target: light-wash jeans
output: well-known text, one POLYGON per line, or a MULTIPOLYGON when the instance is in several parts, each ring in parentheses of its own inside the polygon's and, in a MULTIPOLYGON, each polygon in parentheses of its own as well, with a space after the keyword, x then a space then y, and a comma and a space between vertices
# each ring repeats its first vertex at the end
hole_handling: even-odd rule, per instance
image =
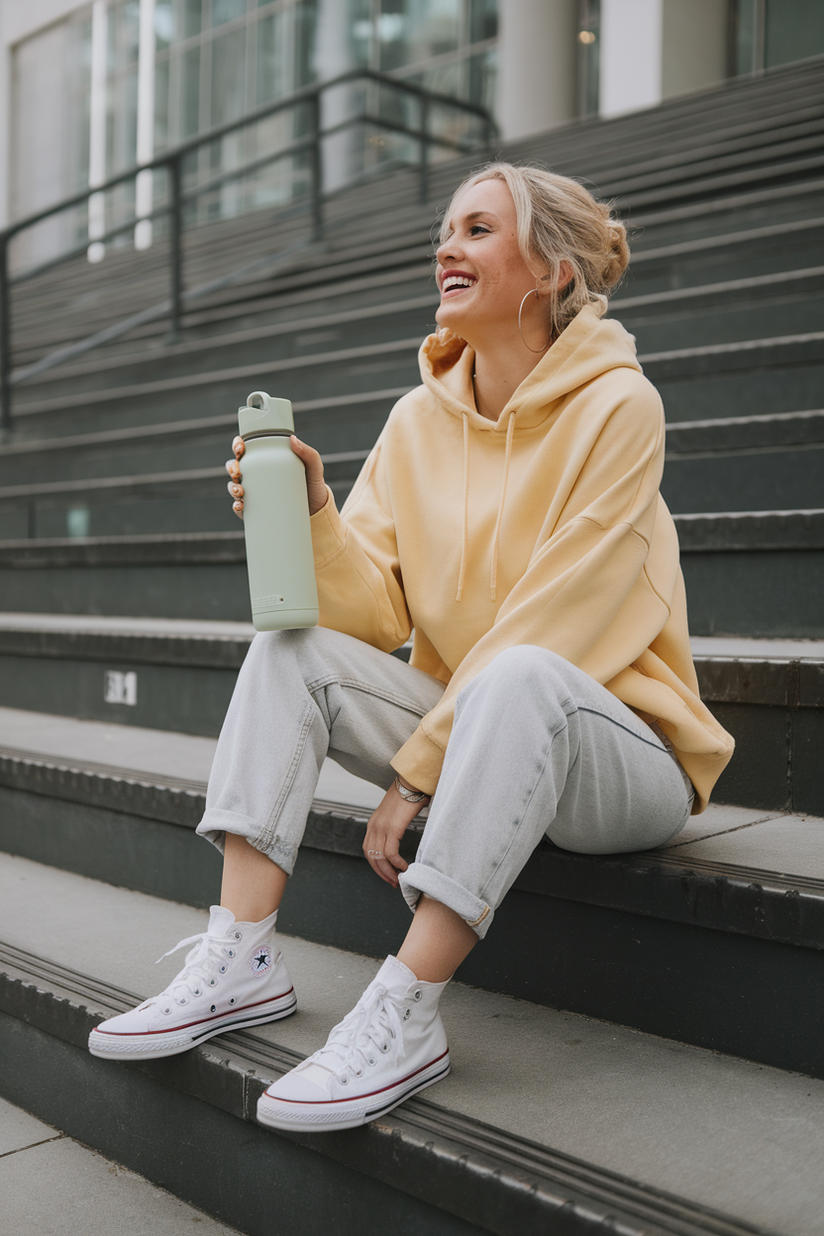
MULTIPOLYGON (((483 938, 501 901, 542 837, 567 850, 596 854, 643 850, 662 845, 685 825, 692 805, 691 785, 679 765, 649 726, 593 679, 552 652, 533 646, 519 646, 501 653, 460 692, 443 769, 414 864, 399 878, 403 895, 413 908, 422 892, 454 909, 483 938)), ((349 771, 386 789, 395 777, 389 761, 441 697, 443 685, 423 672, 352 637, 322 627, 256 635, 244 662, 219 740, 199 833, 222 848, 224 831, 238 833, 291 874, 324 759, 328 755, 349 771)))

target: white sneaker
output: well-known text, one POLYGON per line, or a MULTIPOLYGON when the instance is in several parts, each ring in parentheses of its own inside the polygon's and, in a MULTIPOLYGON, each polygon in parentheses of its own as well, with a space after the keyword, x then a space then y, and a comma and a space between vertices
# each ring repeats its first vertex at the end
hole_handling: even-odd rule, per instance
POLYGON ((385 1113, 410 1096, 446 1076, 451 1066, 444 1028, 438 1012, 438 1002, 446 983, 436 984, 418 981, 413 972, 390 955, 355 1007, 331 1033, 325 1046, 268 1088, 257 1103, 257 1119, 272 1128, 312 1131, 330 1131, 357 1127, 385 1113))
POLYGON ((227 1030, 256 1025, 288 1016, 296 1009, 296 996, 282 956, 275 945, 276 912, 258 923, 236 922, 232 912, 220 906, 211 906, 208 931, 181 941, 163 957, 193 943, 182 970, 164 991, 130 1011, 102 1022, 89 1035, 89 1050, 93 1055, 114 1060, 143 1060, 175 1055, 227 1030))

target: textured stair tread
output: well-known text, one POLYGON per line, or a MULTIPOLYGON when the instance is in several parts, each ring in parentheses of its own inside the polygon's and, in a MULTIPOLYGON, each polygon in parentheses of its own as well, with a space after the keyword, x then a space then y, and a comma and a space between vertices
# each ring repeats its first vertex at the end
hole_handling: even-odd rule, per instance
MULTIPOLYGON (((506 996, 494 995, 455 983, 446 993, 442 1006, 454 1063, 452 1075, 426 1094, 427 1104, 570 1155, 748 1221, 793 1236, 818 1234, 824 1186, 819 1167, 824 1149, 824 1083, 506 996)), ((152 961, 176 941, 204 928, 204 913, 39 866, 23 859, 0 856, 0 939, 13 946, 139 996, 149 994, 176 972, 180 959, 169 958, 156 968, 152 961)), ((252 1031, 253 1039, 303 1055, 321 1046, 330 1027, 349 1009, 375 972, 376 961, 286 936, 282 941, 298 991, 300 1011, 296 1017, 252 1031)), ((206 1046, 207 1053, 232 1058, 231 1034, 206 1046)))
POLYGON ((3 1198, 3 1216, 7 1231, 19 1236, 43 1236, 47 1233, 82 1233, 86 1236, 109 1236, 113 1233, 151 1232, 153 1236, 179 1236, 196 1230, 199 1236, 240 1236, 237 1229, 229 1227, 175 1197, 139 1175, 119 1165, 0 1098, 0 1188, 3 1198))
MULTIPOLYGON (((164 731, 78 719, 9 708, 0 708, 0 756, 92 770, 104 778, 146 779, 149 784, 179 785, 204 793, 217 741, 164 731)), ((651 861, 666 855, 666 863, 717 865, 719 875, 735 875, 736 868, 759 875, 766 885, 777 878, 803 881, 809 896, 824 897, 824 821, 813 816, 712 803, 703 814, 691 817, 683 830, 664 847, 645 856, 651 861)), ((324 763, 316 795, 317 810, 333 804, 337 815, 351 815, 353 835, 363 826, 364 816, 376 807, 384 794, 378 787, 352 775, 328 758, 324 763)), ((802 641, 774 641, 784 648, 802 641)), ((740 642, 713 640, 715 644, 740 642)), ((608 861, 621 863, 620 855, 608 861)), ((773 641, 753 641, 765 646, 773 641)))
MULTIPOLYGON (((61 634, 126 636, 185 639, 250 641, 256 632, 253 623, 246 622, 212 620, 31 613, 9 611, 0 613, 0 631, 22 631, 61 634)), ((791 659, 824 660, 824 639, 758 639, 741 636, 692 636, 690 642, 694 658, 715 657, 745 659, 791 659)))
MULTIPOLYGON (((214 739, 145 728, 106 723, 0 707, 0 753, 13 751, 22 758, 94 768, 106 775, 132 779, 143 776, 205 789, 216 746, 214 739)), ((352 775, 327 758, 322 769, 316 797, 318 801, 340 804, 360 813, 374 809, 384 795, 379 788, 352 775)))

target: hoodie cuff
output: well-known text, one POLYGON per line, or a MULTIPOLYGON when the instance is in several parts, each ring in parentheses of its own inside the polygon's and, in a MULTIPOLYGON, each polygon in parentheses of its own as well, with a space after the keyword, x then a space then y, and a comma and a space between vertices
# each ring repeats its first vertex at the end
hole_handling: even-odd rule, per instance
POLYGON ((435 793, 442 769, 445 753, 442 748, 427 736, 420 725, 390 761, 392 767, 411 785, 431 796, 435 793))
POLYGON ((345 550, 347 541, 347 529, 337 509, 331 490, 327 487, 327 500, 324 506, 309 518, 315 565, 316 569, 320 569, 345 550))

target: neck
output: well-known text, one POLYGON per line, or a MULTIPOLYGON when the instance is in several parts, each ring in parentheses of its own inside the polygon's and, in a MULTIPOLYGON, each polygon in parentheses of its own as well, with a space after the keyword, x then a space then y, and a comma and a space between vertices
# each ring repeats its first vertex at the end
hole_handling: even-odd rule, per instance
POLYGON ((516 390, 546 353, 531 353, 518 338, 517 343, 507 340, 504 345, 491 348, 479 347, 475 351, 474 386, 476 407, 479 414, 492 421, 496 421, 516 390))

